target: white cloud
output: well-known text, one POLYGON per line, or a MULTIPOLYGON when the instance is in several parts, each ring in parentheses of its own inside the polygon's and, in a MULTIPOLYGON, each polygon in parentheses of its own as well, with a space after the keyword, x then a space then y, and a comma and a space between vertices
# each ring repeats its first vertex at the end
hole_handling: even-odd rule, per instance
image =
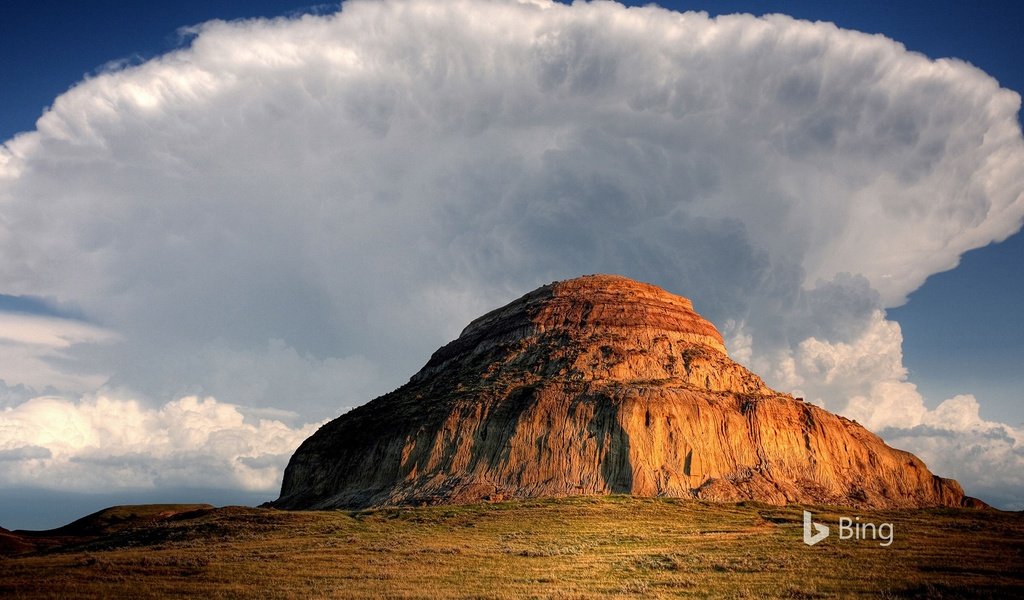
POLYGON ((0 312, 0 342, 42 346, 53 348, 66 348, 76 343, 102 341, 112 336, 100 328, 72 320, 37 315, 0 312))
MULTIPOLYGON (((590 272, 620 272, 692 297, 698 310, 719 323, 731 320, 744 357, 765 363, 771 384, 817 390, 830 407, 858 396, 880 403, 900 392, 912 401, 891 330, 877 310, 900 303, 932 273, 954 267, 961 253, 1014 233, 1024 214, 1024 147, 1017 118, 1021 98, 976 68, 956 60, 931 61, 890 40, 780 16, 708 16, 602 3, 425 1, 348 1, 337 15, 201 25, 188 47, 137 66, 103 72, 59 97, 34 130, 0 148, 0 294, 45 296, 72 303, 120 337, 62 349, 69 361, 141 399, 213 394, 223 402, 293 411, 317 421, 400 384, 474 316, 545 282, 590 272), (842 344, 884 345, 881 356, 842 344), (880 373, 893 389, 883 393, 870 387, 880 373)), ((4 372, 9 386, 26 383, 4 372)))
POLYGON ((1024 430, 1006 424, 988 421, 981 418, 979 402, 972 395, 958 395, 941 403, 933 410, 919 411, 919 420, 908 419, 890 424, 879 432, 888 443, 913 452, 923 459, 933 471, 956 477, 970 494, 982 497, 1008 510, 1024 510, 1024 430))
POLYGON ((936 474, 957 479, 971 495, 985 495, 1007 507, 1020 507, 1024 493, 1024 431, 1010 425, 982 419, 980 402, 972 395, 957 395, 929 408, 914 384, 908 381, 907 371, 902 362, 902 334, 898 323, 886 320, 882 311, 875 311, 866 330, 852 340, 834 343, 811 337, 801 342, 795 350, 777 352, 772 361, 762 360, 761 365, 781 386, 857 421, 879 434, 890 444, 917 454, 936 474))
MULTIPOLYGON (((0 382, 9 382, 30 389, 95 389, 106 382, 106 375, 76 362, 73 353, 78 345, 108 343, 118 338, 115 334, 100 327, 74 320, 42 315, 0 312, 0 382)), ((6 404, 4 394, 0 394, 0 406, 6 404)), ((3 391, 10 389, 4 384, 3 391)))
POLYGON ((875 309, 855 337, 834 342, 814 336, 803 339, 793 349, 783 348, 773 354, 760 356, 752 362, 755 370, 763 373, 780 388, 795 390, 812 402, 836 410, 848 399, 869 396, 872 388, 880 385, 901 384, 907 379, 907 371, 903 364, 902 347, 903 338, 899 324, 886 319, 883 311, 875 309))
POLYGON ((93 395, 76 401, 54 397, 39 397, 0 412, 0 484, 7 486, 43 486, 66 491, 101 491, 163 487, 237 488, 273 492, 277 490, 285 464, 293 451, 319 424, 291 427, 278 420, 246 417, 246 409, 210 398, 184 397, 152 410, 135 401, 93 395))

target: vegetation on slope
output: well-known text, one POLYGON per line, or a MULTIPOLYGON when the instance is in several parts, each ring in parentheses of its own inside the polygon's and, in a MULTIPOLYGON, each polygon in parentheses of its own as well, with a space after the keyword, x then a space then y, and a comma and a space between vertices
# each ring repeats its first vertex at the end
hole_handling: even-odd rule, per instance
POLYGON ((359 511, 294 512, 236 507, 191 510, 119 508, 114 515, 145 514, 133 527, 120 519, 114 528, 91 537, 67 538, 65 546, 0 557, 0 595, 31 597, 132 597, 201 596, 209 598, 291 597, 402 598, 588 598, 663 597, 810 598, 842 596, 940 597, 1024 597, 1024 515, 987 510, 850 511, 815 506, 815 520, 833 524, 842 516, 860 516, 863 522, 893 522, 895 541, 885 548, 876 540, 838 540, 835 534, 814 547, 803 544, 801 506, 777 507, 755 503, 725 504, 612 496, 453 506, 394 508, 359 511))

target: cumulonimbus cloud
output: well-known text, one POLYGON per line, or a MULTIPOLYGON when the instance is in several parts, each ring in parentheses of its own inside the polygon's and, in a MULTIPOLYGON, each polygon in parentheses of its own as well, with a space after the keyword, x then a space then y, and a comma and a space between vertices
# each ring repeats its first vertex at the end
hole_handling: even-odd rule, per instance
MULTIPOLYGON (((749 361, 762 360, 777 385, 837 392, 824 366, 799 361, 860 348, 863 337, 885 332, 884 308, 897 305, 930 274, 954 267, 963 252, 1012 235, 1024 214, 1024 146, 1017 118, 1021 98, 981 71, 956 59, 930 60, 889 39, 779 16, 721 16, 595 3, 352 0, 335 15, 201 24, 186 49, 90 78, 56 99, 34 130, 9 140, 0 152, 0 294, 47 296, 71 304, 118 336, 116 342, 79 344, 63 351, 78 369, 109 375, 109 385, 163 402, 190 393, 213 394, 223 403, 285 408, 317 421, 399 383, 474 316, 547 281, 590 272, 621 272, 694 298, 697 309, 719 323, 749 361)), ((854 391, 868 381, 870 369, 843 385, 854 391)), ((837 409, 850 398, 829 399, 837 409)))

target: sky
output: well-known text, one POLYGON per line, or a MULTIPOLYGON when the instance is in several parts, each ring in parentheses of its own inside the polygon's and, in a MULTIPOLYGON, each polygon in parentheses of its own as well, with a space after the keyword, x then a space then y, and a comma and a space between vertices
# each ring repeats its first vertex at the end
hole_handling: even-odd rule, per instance
POLYGON ((618 272, 686 296, 723 331, 731 354, 780 389, 855 419, 997 507, 1024 509, 1024 412, 1021 401, 1024 338, 1021 219, 1024 214, 1024 142, 1020 134, 1021 7, 1011 3, 664 2, 664 8, 534 2, 351 2, 346 5, 217 1, 131 5, 119 3, 7 2, 0 12, 0 253, 0 526, 53 527, 123 497, 247 503, 275 497, 286 458, 319 424, 401 384, 471 319, 547 282, 593 272, 618 272))

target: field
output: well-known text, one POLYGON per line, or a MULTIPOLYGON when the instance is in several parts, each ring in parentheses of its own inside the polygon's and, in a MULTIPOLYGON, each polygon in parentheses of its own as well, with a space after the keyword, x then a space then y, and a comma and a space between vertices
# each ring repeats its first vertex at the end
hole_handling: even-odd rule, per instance
POLYGON ((110 508, 59 530, 32 535, 6 534, 0 538, 0 595, 53 598, 202 596, 206 598, 305 597, 381 598, 741 598, 910 597, 915 598, 1024 597, 1024 514, 984 510, 856 511, 812 506, 815 520, 832 526, 833 536, 812 547, 802 543, 802 506, 778 507, 754 503, 722 504, 613 496, 454 506, 415 507, 358 511, 285 512, 269 509, 164 505, 110 508), (837 539, 837 521, 847 515, 872 523, 892 523, 895 541, 885 548, 878 539, 837 539))

